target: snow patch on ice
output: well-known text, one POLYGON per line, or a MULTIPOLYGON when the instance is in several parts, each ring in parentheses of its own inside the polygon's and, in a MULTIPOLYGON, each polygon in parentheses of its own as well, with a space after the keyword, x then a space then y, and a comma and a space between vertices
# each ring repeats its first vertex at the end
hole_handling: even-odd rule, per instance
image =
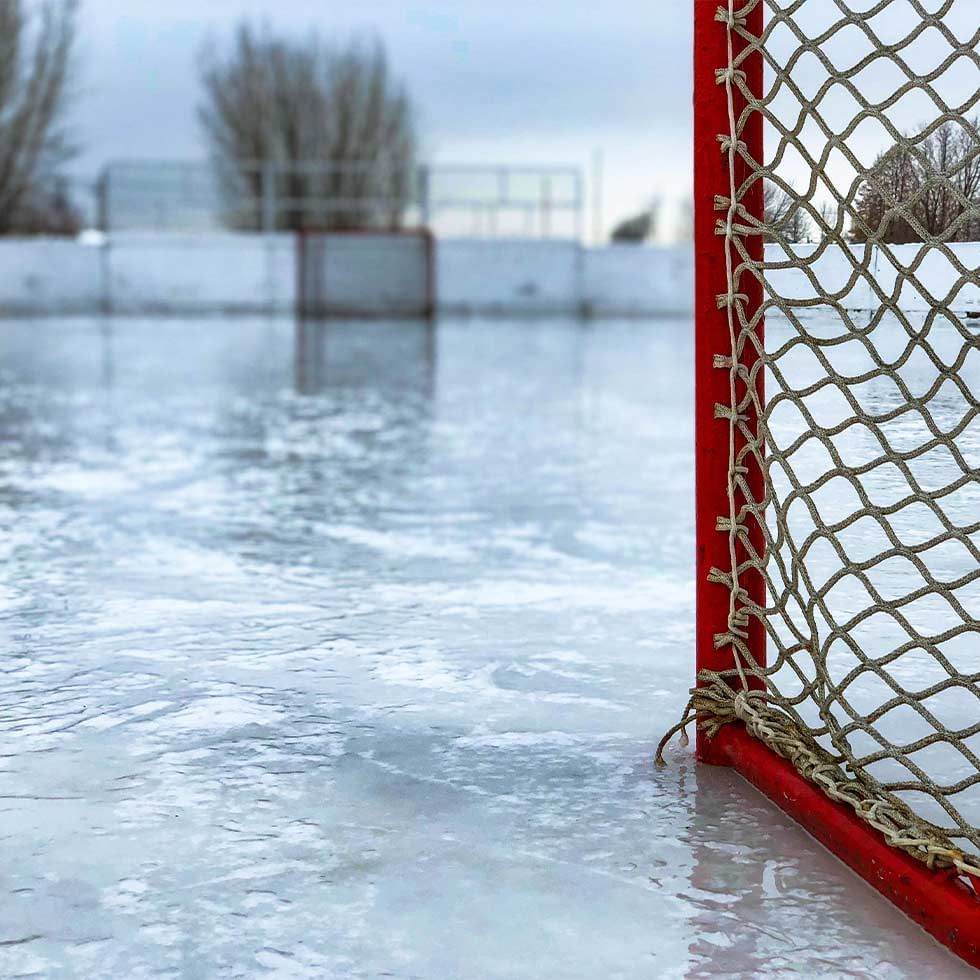
POLYGON ((694 603, 689 582, 673 577, 661 577, 629 582, 628 586, 605 583, 562 582, 553 584, 516 579, 508 580, 482 580, 466 586, 448 587, 433 584, 413 585, 378 585, 374 591, 387 601, 402 603, 435 603, 464 606, 513 608, 534 605, 567 609, 597 609, 611 613, 670 611, 675 614, 677 609, 694 603))
POLYGON ((378 552, 404 558, 430 558, 455 561, 463 561, 472 558, 472 553, 469 548, 449 542, 434 541, 428 533, 418 536, 409 534, 378 531, 367 528, 348 525, 334 525, 322 529, 322 533, 329 538, 369 548, 378 552))
POLYGON ((502 748, 507 749, 532 748, 545 746, 554 747, 575 747, 583 744, 587 741, 591 743, 595 741, 595 736, 590 735, 587 740, 582 736, 571 733, 551 730, 539 732, 525 731, 498 732, 467 736, 463 736, 455 740, 455 745, 464 748, 502 748))
POLYGON ((165 709, 174 703, 170 701, 149 701, 115 713, 106 712, 89 718, 80 723, 78 727, 85 727, 101 731, 110 729, 126 722, 152 714, 165 709))
POLYGON ((133 491, 139 486, 138 482, 118 470, 65 467, 34 475, 30 484, 34 490, 43 489, 90 498, 96 498, 133 491))
POLYGON ((224 731, 252 724, 263 725, 271 725, 283 720, 285 716, 284 712, 242 697, 228 696, 216 696, 201 699, 183 710, 169 716, 167 720, 167 728, 180 731, 224 731))

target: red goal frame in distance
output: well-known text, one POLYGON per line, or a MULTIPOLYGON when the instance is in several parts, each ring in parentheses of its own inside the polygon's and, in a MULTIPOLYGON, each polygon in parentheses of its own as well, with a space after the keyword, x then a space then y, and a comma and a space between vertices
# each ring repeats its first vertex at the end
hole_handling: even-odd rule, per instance
POLYGON ((304 307, 305 279, 307 272, 307 257, 308 239, 312 236, 372 236, 411 237, 422 241, 425 249, 426 277, 425 287, 426 293, 424 307, 414 316, 430 319, 435 316, 437 309, 436 243, 434 233, 427 227, 390 229, 380 228, 365 228, 343 229, 312 226, 296 230, 295 275, 295 310, 298 317, 341 317, 375 319, 383 318, 394 315, 386 313, 359 313, 355 311, 340 310, 328 312, 328 307, 318 311, 310 311, 304 307))
MULTIPOLYGON (((724 213, 715 210, 715 195, 728 196, 730 178, 727 154, 718 139, 731 131, 725 86, 719 84, 715 73, 729 65, 728 27, 716 18, 722 0, 694 0, 694 169, 696 296, 695 300, 696 554, 696 669, 720 671, 735 667, 731 646, 715 649, 714 636, 727 631, 728 606, 718 585, 708 582, 709 569, 730 567, 728 535, 715 529, 719 515, 728 514, 729 425, 714 417, 714 405, 730 403, 729 371, 714 366, 714 356, 731 351, 727 312, 717 306, 717 296, 727 291, 725 237, 715 231, 724 213)), ((793 766, 749 734, 740 722, 724 725, 714 739, 699 731, 696 756, 702 762, 735 769, 880 893, 965 961, 980 968, 980 899, 951 871, 935 871, 892 846, 849 808, 835 802, 799 774, 793 766)), ((748 155, 755 161, 763 161, 762 113, 755 113, 742 134, 748 155)), ((763 55, 758 51, 742 63, 749 88, 762 94, 764 82, 763 55)), ((749 640, 760 666, 766 662, 766 637, 762 622, 752 617, 749 640)), ((741 201, 749 212, 762 216, 764 183, 760 179, 741 201)), ((758 3, 747 14, 747 30, 754 38, 763 36, 765 3, 758 3)), ((754 277, 738 283, 753 308, 764 301, 762 284, 754 277)), ((760 574, 742 580, 752 599, 765 606, 765 587, 760 574)), ((761 260, 764 244, 761 236, 747 236, 743 241, 753 258, 761 260)), ((736 162, 736 187, 750 174, 741 157, 736 162)), ((746 42, 734 35, 735 55, 745 50, 746 42)), ((761 490, 762 472, 751 474, 757 494, 761 490)), ((761 531, 756 527, 754 545, 762 551, 761 531)), ((735 118, 744 107, 736 90, 735 118)))

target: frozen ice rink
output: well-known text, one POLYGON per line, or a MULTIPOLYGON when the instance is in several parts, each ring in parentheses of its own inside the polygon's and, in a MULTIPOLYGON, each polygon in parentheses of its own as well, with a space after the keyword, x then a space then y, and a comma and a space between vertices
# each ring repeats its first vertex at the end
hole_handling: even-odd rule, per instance
POLYGON ((313 324, 219 318, 196 320, 80 320, 0 321, 0 630, 0 977, 279 977, 477 980, 481 978, 952 977, 973 975, 730 773, 699 768, 676 743, 665 771, 652 768, 655 741, 679 716, 693 672, 692 328, 690 322, 469 321, 313 324))

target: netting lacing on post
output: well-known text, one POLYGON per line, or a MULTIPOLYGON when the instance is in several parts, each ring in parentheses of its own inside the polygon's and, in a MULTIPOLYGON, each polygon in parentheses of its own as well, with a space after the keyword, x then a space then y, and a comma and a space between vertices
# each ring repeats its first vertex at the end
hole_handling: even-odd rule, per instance
POLYGON ((713 569, 709 578, 728 593, 728 626, 715 645, 732 649, 732 669, 700 674, 684 724, 694 719, 710 735, 736 719, 832 798, 848 805, 892 844, 931 866, 980 879, 980 320, 971 328, 971 314, 980 315, 980 29, 975 0, 880 0, 858 12, 848 0, 730 0, 716 12, 719 30, 727 31, 729 59, 716 73, 728 103, 729 131, 718 135, 731 179, 715 200, 726 259, 718 302, 728 315, 730 349, 716 352, 715 367, 729 374, 730 401, 714 413, 729 432, 728 513, 719 516, 718 532, 728 536, 729 566, 713 569), (760 667, 747 639, 753 619, 765 627, 769 661, 760 667), (766 157, 754 160, 743 134, 762 116, 766 157), (764 59, 764 91, 752 91, 744 67, 750 58, 764 59), (750 570, 765 580, 766 603, 754 602, 743 584, 750 570), (765 214, 754 213, 744 202, 760 180, 766 188, 765 214), (747 31, 747 16, 762 3, 766 17, 761 37, 747 31), (745 246, 755 235, 767 242, 762 262, 745 246), (763 302, 749 302, 747 282, 761 283, 763 302), (753 491, 752 473, 762 473, 763 492, 753 491))

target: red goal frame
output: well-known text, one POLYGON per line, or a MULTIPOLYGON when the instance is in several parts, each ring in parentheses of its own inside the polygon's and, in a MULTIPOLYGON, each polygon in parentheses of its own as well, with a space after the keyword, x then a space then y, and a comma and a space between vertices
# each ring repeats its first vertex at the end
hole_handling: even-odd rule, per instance
MULTIPOLYGON (((729 424, 714 417, 714 405, 729 403, 729 374, 714 365, 714 356, 731 350, 727 312, 717 306, 717 296, 726 291, 725 237, 715 231, 721 212, 715 210, 714 196, 727 193, 730 180, 728 159, 717 138, 731 130, 725 88, 717 83, 716 72, 729 64, 729 34, 726 25, 715 18, 722 0, 694 0, 694 32, 695 361, 696 553, 696 653, 698 670, 721 671, 735 667, 731 647, 715 648, 714 636, 727 631, 727 603, 719 601, 719 586, 708 581, 710 568, 727 568, 730 561, 728 537, 716 529, 717 516, 728 513, 729 424)), ((899 909, 970 964, 980 968, 980 898, 952 871, 935 871, 889 844, 849 808, 830 799, 790 764, 748 733, 741 723, 726 724, 713 739, 699 731, 696 756, 702 763, 732 767, 899 909)), ((755 113, 741 136, 752 159, 763 160, 762 114, 755 113)), ((763 89, 763 55, 757 51, 742 64, 748 86, 761 94, 763 89)), ((761 621, 752 619, 749 640, 759 665, 766 664, 766 637, 761 621)), ((747 29, 755 38, 763 35, 765 3, 757 3, 747 14, 747 29)), ((753 307, 764 300, 760 281, 741 281, 739 288, 753 307)), ((762 216, 762 180, 741 201, 750 212, 762 216)), ((765 605, 765 587, 759 573, 742 581, 752 598, 765 605)), ((753 258, 762 260, 762 236, 748 236, 743 241, 753 258)), ((744 161, 736 163, 736 185, 749 175, 744 161)), ((745 50, 745 42, 734 36, 735 55, 745 50)), ((763 550, 758 528, 755 546, 763 550)), ((751 475, 761 485, 762 472, 751 475)), ((744 105, 735 105, 736 118, 744 105)))

